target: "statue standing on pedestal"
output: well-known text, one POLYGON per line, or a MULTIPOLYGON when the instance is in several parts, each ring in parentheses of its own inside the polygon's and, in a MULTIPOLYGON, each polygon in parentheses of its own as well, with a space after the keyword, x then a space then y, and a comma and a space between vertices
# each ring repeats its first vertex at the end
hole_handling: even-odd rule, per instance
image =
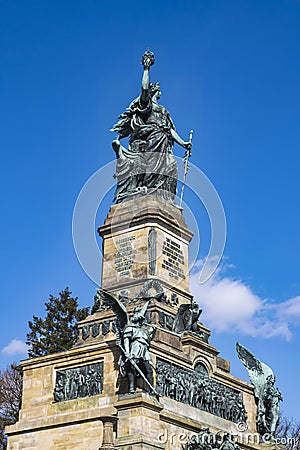
POLYGON ((154 328, 150 331, 148 326, 144 326, 145 319, 145 315, 149 301, 142 307, 135 307, 133 311, 133 315, 130 322, 125 327, 123 331, 123 346, 125 353, 121 357, 119 361, 121 374, 128 377, 129 383, 129 393, 134 393, 135 389, 135 380, 139 375, 135 367, 132 363, 132 360, 143 371, 150 385, 154 386, 153 371, 153 365, 149 350, 149 345, 157 329, 154 328))
POLYGON ((149 72, 151 67, 154 63, 154 54, 148 50, 142 57, 142 62, 144 69, 142 83, 141 95, 131 103, 128 109, 119 116, 120 120, 111 129, 119 134, 112 144, 117 156, 117 168, 115 176, 118 182, 114 200, 118 203, 136 194, 158 193, 163 198, 173 203, 177 189, 177 178, 178 174, 176 161, 174 157, 172 149, 174 142, 185 148, 189 156, 192 145, 190 141, 185 141, 176 133, 174 124, 168 111, 158 103, 161 93, 159 83, 150 83, 149 72), (120 140, 129 136, 129 146, 127 150, 121 145, 120 140))
POLYGON ((120 372, 123 377, 127 377, 129 382, 129 393, 134 393, 135 389, 136 379, 140 377, 143 379, 151 392, 158 396, 154 387, 153 370, 153 365, 149 350, 150 343, 154 336, 156 331, 155 325, 145 325, 145 317, 149 301, 146 301, 143 306, 134 308, 131 320, 125 306, 116 296, 107 291, 100 289, 104 299, 104 304, 109 305, 116 315, 116 343, 121 349, 122 353, 119 359, 120 372))

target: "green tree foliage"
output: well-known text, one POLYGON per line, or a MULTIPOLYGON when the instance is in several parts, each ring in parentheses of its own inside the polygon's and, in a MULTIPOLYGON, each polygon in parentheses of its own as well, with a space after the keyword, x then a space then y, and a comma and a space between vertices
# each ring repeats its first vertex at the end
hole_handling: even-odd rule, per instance
MULTIPOLYGON (((55 297, 50 294, 49 301, 45 303, 46 311, 46 315, 45 320, 34 315, 32 321, 29 321, 29 327, 31 331, 27 335, 27 343, 30 347, 28 353, 30 357, 42 356, 70 349, 76 341, 78 336, 77 321, 83 320, 90 313, 88 308, 78 308, 78 299, 71 297, 71 293, 67 287, 66 289, 59 293, 59 297, 55 297)), ((15 423, 18 419, 22 396, 22 372, 20 366, 12 365, 5 370, 0 370, 0 450, 6 450, 6 436, 4 432, 5 426, 15 423)))
POLYGON ((4 370, 0 370, 0 450, 6 450, 6 437, 4 432, 4 428, 6 425, 10 425, 14 423, 18 420, 19 410, 21 406, 22 390, 22 375, 20 367, 12 364, 10 367, 4 370))
POLYGON ((77 322, 86 318, 89 312, 89 308, 78 308, 78 299, 71 296, 72 293, 67 288, 59 293, 59 297, 50 296, 49 301, 45 303, 46 313, 45 319, 33 315, 33 320, 28 323, 31 332, 27 333, 27 343, 29 347, 28 353, 29 357, 36 357, 63 351, 70 349, 75 343, 78 337, 78 333, 77 322))

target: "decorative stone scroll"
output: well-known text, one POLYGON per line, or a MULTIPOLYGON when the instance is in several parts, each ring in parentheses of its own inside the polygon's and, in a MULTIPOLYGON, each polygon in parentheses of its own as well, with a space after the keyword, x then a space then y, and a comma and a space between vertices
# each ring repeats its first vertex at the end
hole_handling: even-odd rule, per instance
POLYGON ((186 369, 158 358, 156 366, 157 384, 157 390, 159 394, 190 405, 197 408, 236 423, 242 422, 246 422, 247 416, 245 408, 243 403, 242 392, 211 379, 203 373, 186 369))
POLYGON ((59 402, 101 394, 103 389, 103 362, 97 363, 83 366, 56 371, 56 381, 54 391, 54 401, 59 402))
POLYGON ((135 301, 139 299, 143 299, 146 300, 154 298, 160 302, 164 303, 168 303, 168 302, 167 298, 164 292, 162 284, 157 280, 153 279, 149 280, 148 280, 144 283, 142 288, 133 301, 135 301), (155 293, 151 292, 152 289, 155 293))
MULTIPOLYGON (((158 280, 154 279, 148 279, 143 285, 141 290, 135 296, 131 297, 129 291, 125 290, 119 291, 118 296, 118 300, 126 307, 131 304, 135 304, 141 301, 146 302, 144 301, 156 299, 159 303, 164 303, 173 307, 177 307, 179 302, 178 296, 174 293, 171 294, 171 298, 167 298, 162 285, 158 280)), ((111 309, 110 303, 106 301, 106 296, 105 292, 98 288, 94 297, 94 303, 91 312, 93 314, 111 309)), ((85 341, 90 335, 90 329, 88 324, 83 331, 82 329, 82 337, 85 341)), ((95 337, 101 333, 98 326, 93 332, 93 337, 95 337)))

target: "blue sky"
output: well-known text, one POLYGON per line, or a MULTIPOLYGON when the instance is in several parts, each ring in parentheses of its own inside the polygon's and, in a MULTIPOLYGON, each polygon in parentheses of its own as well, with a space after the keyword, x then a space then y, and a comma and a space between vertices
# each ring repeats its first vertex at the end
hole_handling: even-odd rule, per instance
MULTIPOLYGON (((203 322, 211 326, 213 333, 211 341, 221 352, 220 356, 231 360, 232 373, 247 380, 247 374, 235 354, 234 346, 237 339, 273 368, 285 400, 282 406, 284 414, 298 418, 299 381, 300 297, 299 261, 300 244, 299 231, 299 148, 300 2, 295 0, 153 1, 146 5, 139 2, 65 1, 1 0, 0 5, 0 47, 1 73, 0 144, 2 159, 1 190, 2 194, 1 247, 2 258, 0 363, 2 367, 25 355, 8 353, 2 350, 15 339, 14 351, 23 346, 17 343, 26 339, 27 325, 33 314, 42 316, 49 293, 56 294, 68 285, 82 306, 92 305, 95 286, 80 267, 72 243, 72 215, 77 196, 87 179, 99 168, 113 160, 110 129, 116 118, 139 92, 141 73, 140 57, 149 46, 155 53, 156 61, 151 73, 153 81, 160 81, 163 94, 161 102, 171 113, 179 133, 187 139, 189 130, 195 129, 192 162, 208 176, 220 195, 226 213, 228 232, 222 268, 206 287, 198 288, 192 279, 195 295, 204 308, 203 322), (216 294, 228 313, 222 322, 218 318, 219 305, 212 309, 216 294)), ((207 254, 210 240, 208 215, 188 188, 184 199, 195 215, 201 234, 200 260, 207 254)), ((101 206, 97 219, 101 224, 112 198, 111 192, 101 206)), ((182 157, 182 149, 177 146, 173 151, 182 157)))

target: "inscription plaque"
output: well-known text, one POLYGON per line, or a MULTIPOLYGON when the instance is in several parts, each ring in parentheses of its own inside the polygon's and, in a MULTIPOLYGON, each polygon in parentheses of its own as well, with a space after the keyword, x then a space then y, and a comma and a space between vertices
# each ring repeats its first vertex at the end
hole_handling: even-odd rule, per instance
POLYGON ((168 271, 170 277, 174 278, 176 280, 185 278, 183 267, 184 265, 184 257, 182 249, 180 245, 176 242, 168 238, 164 242, 162 251, 164 258, 162 263, 162 267, 168 271))
POLYGON ((130 236, 116 241, 117 252, 115 256, 115 265, 116 271, 122 275, 128 275, 131 268, 135 259, 136 252, 133 248, 131 242, 135 240, 135 236, 130 236))

